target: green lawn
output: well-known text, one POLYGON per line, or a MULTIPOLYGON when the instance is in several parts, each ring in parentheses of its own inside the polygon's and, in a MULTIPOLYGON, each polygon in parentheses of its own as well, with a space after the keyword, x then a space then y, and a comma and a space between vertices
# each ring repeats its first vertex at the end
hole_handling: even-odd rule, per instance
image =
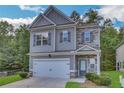
POLYGON ((80 88, 80 83, 76 82, 67 82, 65 88, 80 88))
POLYGON ((22 78, 18 75, 11 75, 13 76, 0 77, 0 86, 3 85, 17 81, 22 80, 22 78))
POLYGON ((111 76, 109 77, 113 80, 112 81, 111 87, 114 88, 120 88, 121 87, 120 84, 119 77, 121 74, 124 78, 124 72, 116 71, 105 71, 100 74, 107 74, 109 76, 111 76))

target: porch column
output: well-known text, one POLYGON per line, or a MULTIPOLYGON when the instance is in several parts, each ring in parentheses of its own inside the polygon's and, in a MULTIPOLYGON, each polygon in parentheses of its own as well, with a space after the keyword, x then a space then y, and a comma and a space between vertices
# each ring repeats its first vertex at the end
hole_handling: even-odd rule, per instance
POLYGON ((98 51, 97 56, 97 73, 99 76, 100 72, 100 53, 98 51))
POLYGON ((33 65, 31 56, 29 56, 29 70, 30 72, 33 71, 33 65))
POLYGON ((74 60, 74 65, 73 66, 75 67, 73 67, 75 75, 76 77, 78 75, 78 71, 76 65, 77 67, 77 62, 76 55, 73 55, 74 57, 73 56, 74 60))
POLYGON ((71 61, 72 61, 71 66, 71 77, 76 77, 77 76, 76 73, 76 59, 75 55, 73 55, 71 61))
POLYGON ((74 62, 73 67, 75 73, 76 71, 76 58, 74 54, 73 57, 74 62))
POLYGON ((54 26, 54 31, 53 32, 54 36, 53 39, 54 37, 53 44, 53 51, 55 51, 56 43, 55 45, 56 40, 55 36, 56 37, 55 31, 56 31, 55 27, 54 26))
POLYGON ((86 59, 86 73, 89 73, 89 67, 90 69, 89 65, 89 62, 88 57, 84 58, 86 59))

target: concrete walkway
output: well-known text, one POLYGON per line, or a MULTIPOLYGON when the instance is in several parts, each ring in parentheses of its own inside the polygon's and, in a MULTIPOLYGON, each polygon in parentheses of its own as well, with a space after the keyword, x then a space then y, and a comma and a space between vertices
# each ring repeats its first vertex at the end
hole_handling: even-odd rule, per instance
POLYGON ((9 84, 2 86, 0 88, 64 88, 66 83, 67 81, 68 83, 68 79, 53 78, 33 78, 35 77, 31 78, 19 81, 9 84))
POLYGON ((73 78, 68 81, 74 82, 85 83, 86 79, 85 77, 82 77, 78 78, 73 78))

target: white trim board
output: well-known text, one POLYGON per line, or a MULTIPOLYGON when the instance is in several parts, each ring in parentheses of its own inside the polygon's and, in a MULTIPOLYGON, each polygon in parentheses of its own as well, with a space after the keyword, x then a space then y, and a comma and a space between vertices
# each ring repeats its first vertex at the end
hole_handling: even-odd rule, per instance
POLYGON ((87 47, 95 51, 99 51, 98 50, 88 45, 84 45, 84 46, 76 50, 77 53, 78 51, 83 49, 83 48, 87 47))
POLYGON ((46 60, 63 60, 70 61, 70 58, 49 58, 37 59, 39 58, 35 59, 34 57, 33 61, 46 60))

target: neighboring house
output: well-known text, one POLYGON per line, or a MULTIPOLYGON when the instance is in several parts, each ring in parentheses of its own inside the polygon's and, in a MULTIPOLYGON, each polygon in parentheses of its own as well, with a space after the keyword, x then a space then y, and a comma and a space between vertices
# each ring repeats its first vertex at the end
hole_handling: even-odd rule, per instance
POLYGON ((124 71, 124 41, 120 43, 116 48, 116 70, 124 71))
POLYGON ((29 69, 32 73, 33 71, 33 76, 40 77, 52 77, 57 78, 55 77, 64 78, 80 77, 86 75, 84 74, 90 72, 94 72, 100 75, 100 30, 99 26, 95 24, 91 24, 87 25, 82 23, 83 22, 75 22, 59 10, 53 6, 49 6, 49 7, 44 13, 39 15, 33 22, 30 26, 30 50, 29 57, 30 55, 29 69))

